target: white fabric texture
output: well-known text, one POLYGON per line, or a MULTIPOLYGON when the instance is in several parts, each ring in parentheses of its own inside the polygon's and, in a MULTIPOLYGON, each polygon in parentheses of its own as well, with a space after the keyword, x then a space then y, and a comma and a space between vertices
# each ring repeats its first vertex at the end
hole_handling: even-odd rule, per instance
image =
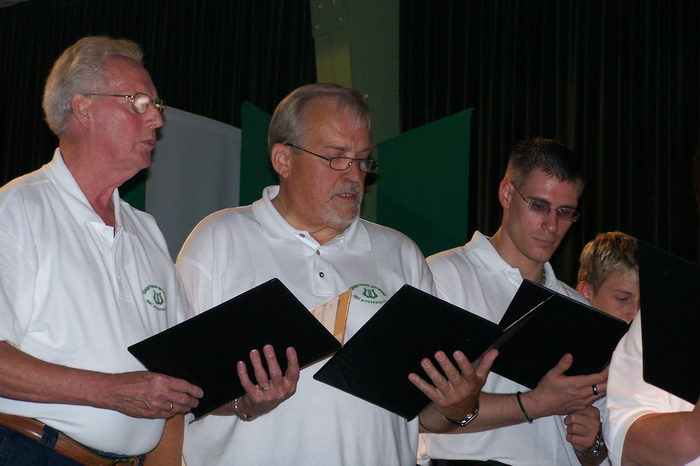
MULTIPOLYGON (((620 341, 613 355, 608 378, 607 399, 607 412, 604 429, 605 438, 612 464, 617 465, 621 464, 621 458, 625 437, 630 426, 639 418, 648 414, 687 411, 693 410, 694 405, 659 388, 643 381, 643 350, 641 330, 642 326, 643 312, 641 311, 632 323, 629 331, 620 341)), ((688 464, 700 466, 700 457, 688 464)))
MULTIPOLYGON (((111 373, 144 370, 143 366, 126 350, 128 346, 167 328, 190 314, 185 294, 169 255, 164 240, 151 216, 132 208, 113 193, 117 230, 105 224, 92 208, 64 163, 58 149, 52 161, 38 170, 10 182, 0 190, 0 339, 39 359, 71 367, 111 373)), ((117 454, 142 454, 152 449, 160 439, 163 421, 132 418, 115 411, 84 406, 24 402, 0 397, 0 412, 36 418, 93 448, 117 454)))
MULTIPOLYGON (((319 245, 307 232, 293 229, 270 202, 278 194, 279 186, 265 188, 262 198, 252 205, 216 212, 202 221, 188 238, 178 258, 177 264, 196 312, 202 312, 276 276, 309 308, 320 304, 348 289, 353 289, 346 331, 346 341, 405 283, 433 294, 432 277, 421 253, 414 243, 397 231, 357 219, 342 233, 324 245, 319 245)), ((272 411, 251 422, 243 422, 232 416, 209 416, 187 426, 184 450, 187 466, 244 464, 249 465, 414 465, 418 436, 417 418, 410 422, 379 407, 314 380, 312 376, 325 362, 321 361, 302 370, 296 393, 272 411)))
MULTIPOLYGON (((533 466, 579 464, 572 446, 566 440, 566 428, 560 415, 536 419, 532 424, 524 423, 476 433, 462 434, 421 434, 418 463, 425 464, 431 459, 456 459, 495 460, 514 465, 529 465, 533 466)), ((484 235, 477 231, 466 245, 436 254, 427 259, 433 275, 439 297, 495 323, 499 322, 522 281, 520 271, 512 267, 502 258, 484 235)), ((491 372, 482 391, 490 393, 511 393, 530 391, 526 387, 491 372)), ((545 286, 555 291, 583 302, 584 298, 567 285, 557 280, 550 264, 545 262, 546 281, 545 286)))

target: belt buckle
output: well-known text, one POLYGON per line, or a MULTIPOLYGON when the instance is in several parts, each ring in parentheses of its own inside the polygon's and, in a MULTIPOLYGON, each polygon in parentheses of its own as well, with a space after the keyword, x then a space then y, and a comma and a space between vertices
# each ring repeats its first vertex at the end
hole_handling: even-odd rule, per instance
POLYGON ((137 458, 132 457, 130 458, 124 458, 114 459, 112 460, 111 464, 116 465, 137 465, 140 463, 136 462, 137 458))

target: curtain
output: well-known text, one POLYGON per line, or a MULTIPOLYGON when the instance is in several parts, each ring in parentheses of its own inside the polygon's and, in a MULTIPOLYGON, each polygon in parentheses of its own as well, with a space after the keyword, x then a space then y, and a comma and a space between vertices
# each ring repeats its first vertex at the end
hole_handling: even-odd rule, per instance
POLYGON ((35 169, 49 160, 57 142, 42 120, 41 99, 45 79, 53 62, 65 48, 83 36, 101 34, 132 39, 141 44, 145 52, 144 61, 162 98, 174 107, 240 127, 240 105, 245 99, 270 112, 291 89, 316 80, 315 59, 308 0, 249 0, 227 1, 189 0, 33 0, 0 10, 0 90, 3 102, 0 123, 4 136, 0 142, 0 185, 19 175, 35 169))
POLYGON ((698 142, 700 119, 700 40, 700 3, 693 0, 569 0, 441 0, 437 1, 401 0, 400 77, 401 126, 404 131, 470 107, 474 107, 469 210, 471 227, 492 235, 500 224, 501 210, 497 200, 497 185, 503 175, 510 147, 519 140, 536 135, 560 140, 583 156, 587 171, 587 183, 582 201, 583 216, 573 227, 552 261, 561 279, 574 283, 581 247, 598 232, 620 230, 698 262, 698 224, 691 186, 692 157, 698 142))

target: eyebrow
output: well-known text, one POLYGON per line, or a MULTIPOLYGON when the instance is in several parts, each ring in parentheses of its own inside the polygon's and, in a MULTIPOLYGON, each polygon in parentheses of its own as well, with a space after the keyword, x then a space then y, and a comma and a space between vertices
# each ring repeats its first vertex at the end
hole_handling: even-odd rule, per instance
MULTIPOLYGON (((545 199, 535 196, 528 196, 530 200, 537 200, 544 203, 549 204, 547 205, 552 206, 551 202, 545 199)), ((561 206, 553 207, 554 210, 562 208, 568 208, 573 210, 577 210, 579 206, 567 205, 559 205, 561 206)))
POLYGON ((617 292, 631 296, 634 296, 634 293, 631 292, 626 290, 620 289, 614 289, 611 291, 616 292, 617 292))

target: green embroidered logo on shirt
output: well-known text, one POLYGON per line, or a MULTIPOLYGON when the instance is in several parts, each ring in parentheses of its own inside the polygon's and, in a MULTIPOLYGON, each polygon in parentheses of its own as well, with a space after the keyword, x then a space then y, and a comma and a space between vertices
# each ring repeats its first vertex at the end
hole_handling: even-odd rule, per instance
POLYGON ((149 285, 141 291, 144 297, 144 302, 151 307, 157 311, 165 311, 167 306, 167 297, 165 292, 160 286, 154 285, 149 285))
POLYGON ((360 283, 349 287, 352 291, 352 298, 366 303, 375 304, 384 304, 388 298, 386 293, 380 288, 374 285, 364 283, 360 283))

